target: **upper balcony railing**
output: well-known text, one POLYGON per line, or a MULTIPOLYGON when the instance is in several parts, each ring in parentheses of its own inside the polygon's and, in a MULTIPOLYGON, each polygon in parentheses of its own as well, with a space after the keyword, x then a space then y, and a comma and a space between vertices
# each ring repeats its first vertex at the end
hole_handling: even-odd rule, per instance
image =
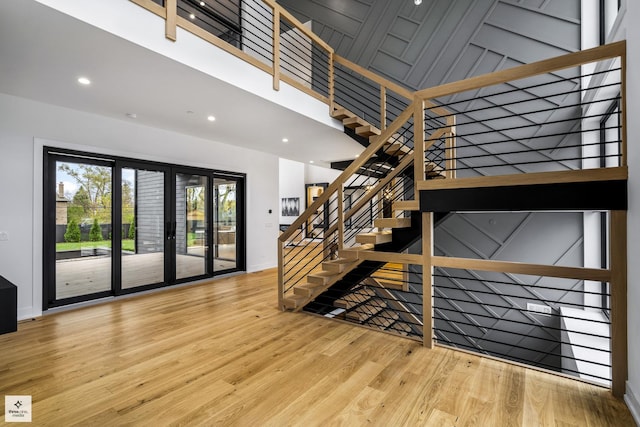
POLYGON ((165 34, 168 39, 176 40, 178 27, 194 34, 271 75, 274 89, 278 90, 282 81, 327 104, 332 110, 345 107, 382 131, 413 101, 413 93, 399 85, 389 81, 335 54, 334 49, 312 32, 309 24, 302 23, 273 0, 205 0, 130 0, 166 20, 165 34))

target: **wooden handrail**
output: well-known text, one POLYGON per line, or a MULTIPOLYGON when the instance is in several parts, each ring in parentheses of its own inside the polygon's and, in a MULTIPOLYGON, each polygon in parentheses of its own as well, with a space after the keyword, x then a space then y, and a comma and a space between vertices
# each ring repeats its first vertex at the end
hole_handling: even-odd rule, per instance
POLYGON ((417 183, 418 190, 429 190, 452 189, 510 186, 586 182, 617 180, 628 180, 628 171, 627 167, 610 167, 612 168, 591 169, 549 172, 541 172, 521 174, 464 178, 460 178, 453 180, 434 180, 424 181, 417 183))
POLYGON ((610 58, 624 56, 626 49, 626 41, 622 41, 544 60, 470 78, 460 81, 429 88, 416 92, 416 96, 426 100, 439 98, 445 96, 499 84, 556 71, 610 58))
POLYGON ((332 54, 334 53, 334 49, 318 36, 309 29, 289 12, 275 1, 273 0, 262 0, 262 1, 280 14, 280 16, 284 18, 292 24, 293 24, 296 29, 304 33, 308 37, 324 49, 332 54))
POLYGON ((520 274, 581 280, 587 280, 607 282, 611 280, 611 272, 605 269, 572 267, 534 264, 508 261, 500 261, 480 259, 472 259, 441 256, 432 256, 431 258, 433 267, 450 268, 468 270, 474 270, 520 274))
POLYGON ((382 77, 347 59, 336 54, 334 54, 334 61, 352 70, 383 87, 385 87, 402 96, 408 100, 413 101, 414 93, 407 89, 382 77))
POLYGON ((296 229, 302 226, 314 212, 318 210, 321 206, 329 200, 330 196, 338 190, 339 186, 341 186, 367 162, 386 142, 400 127, 406 123, 413 113, 413 102, 385 129, 379 137, 364 150, 358 158, 354 160, 304 212, 290 225, 286 231, 281 234, 279 238, 280 242, 285 242, 294 233, 296 229))

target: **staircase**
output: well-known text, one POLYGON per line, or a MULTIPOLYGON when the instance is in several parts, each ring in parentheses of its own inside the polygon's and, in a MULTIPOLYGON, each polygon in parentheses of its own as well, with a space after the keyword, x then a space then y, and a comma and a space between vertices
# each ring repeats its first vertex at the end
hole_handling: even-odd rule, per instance
MULTIPOLYGON (((379 256, 371 256, 372 252, 394 254, 402 252, 422 237, 419 203, 415 200, 396 200, 384 215, 373 220, 373 230, 355 234, 354 245, 337 251, 337 257, 323 261, 320 269, 307 275, 305 279, 293 287, 293 293, 283 299, 283 308, 292 311, 304 311, 350 321, 388 332, 404 335, 422 333, 414 330, 421 327, 421 321, 414 316, 408 315, 408 311, 391 291, 408 291, 408 285, 396 274, 380 271, 390 263, 380 260, 379 256)), ((412 138, 406 134, 396 132, 390 136, 358 170, 357 174, 383 180, 392 171, 413 160, 412 138)), ((346 133, 366 147, 378 142, 383 132, 346 109, 336 108, 331 117, 342 121, 346 133)), ((425 161, 423 179, 445 179, 443 169, 431 161, 425 161)), ((402 176, 413 179, 414 169, 410 167, 402 171, 402 176)), ((344 169, 352 162, 338 162, 332 166, 344 169)))

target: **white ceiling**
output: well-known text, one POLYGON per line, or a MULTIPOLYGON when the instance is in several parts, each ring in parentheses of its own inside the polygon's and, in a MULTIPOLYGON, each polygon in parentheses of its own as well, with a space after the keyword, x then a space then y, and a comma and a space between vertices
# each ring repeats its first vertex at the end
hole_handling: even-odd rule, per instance
POLYGON ((0 92, 74 109, 178 132, 209 140, 263 151, 288 159, 325 165, 332 161, 352 159, 363 148, 340 131, 230 85, 170 59, 61 13, 32 0, 1 0, 0 5, 0 92), (91 86, 81 86, 76 81, 81 74, 93 80, 91 86), (206 121, 207 115, 215 115, 215 122, 206 121), (127 118, 127 113, 136 113, 137 119, 127 118), (282 143, 284 136, 291 142, 282 143))

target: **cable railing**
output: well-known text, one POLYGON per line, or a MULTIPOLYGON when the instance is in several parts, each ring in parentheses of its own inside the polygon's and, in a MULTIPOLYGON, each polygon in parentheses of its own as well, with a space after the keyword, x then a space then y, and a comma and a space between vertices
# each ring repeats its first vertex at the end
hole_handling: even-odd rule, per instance
MULTIPOLYGON (((625 90, 625 42, 621 42, 435 87, 413 93, 335 54, 332 48, 273 0, 243 0, 239 20, 203 14, 199 7, 215 9, 211 2, 132 0, 166 20, 166 37, 175 40, 177 27, 187 30, 270 74, 276 91, 282 81, 328 104, 330 113, 344 109, 377 129, 372 137, 360 138, 366 148, 279 238, 278 302, 279 308, 330 310, 338 318, 423 340, 425 346, 447 345, 565 373, 605 384, 609 381, 615 396, 623 395, 626 376, 626 217, 624 211, 609 211, 609 266, 605 268, 568 267, 437 256, 433 253, 434 214, 417 212, 421 191, 429 190, 585 182, 626 179, 625 90), (477 283, 491 283, 492 288, 508 286, 482 275, 486 272, 554 278, 590 283, 604 283, 609 291, 603 298, 610 300, 610 324, 589 318, 591 331, 579 332, 582 313, 596 310, 593 305, 541 294, 528 303, 551 308, 551 324, 546 326, 546 336, 531 338, 542 350, 535 356, 523 356, 531 345, 525 333, 515 332, 496 321, 507 306, 494 302, 478 303, 491 292, 478 288, 471 298, 460 294, 459 285, 446 282, 473 272, 477 283), (379 219, 404 219, 421 241, 407 239, 393 253, 359 242, 362 235, 378 230, 379 219), (593 331, 603 325, 609 327, 608 362, 591 363, 609 369, 610 374, 583 373, 585 364, 593 361, 578 354, 587 346, 579 338, 585 336, 607 341, 606 334, 593 331), (323 282, 326 265, 357 254, 335 282, 323 282), (308 292, 312 279, 321 292, 308 292), (566 359, 563 346, 575 353, 566 359), (471 309, 472 299, 480 311, 471 309), (350 274, 359 269, 364 275, 350 274)), ((548 312, 536 314, 505 287, 499 295, 519 301, 510 327, 519 328, 548 312)), ((588 296, 588 288, 574 293, 588 296)), ((355 128, 350 130, 355 138, 360 134, 355 128)), ((534 284, 517 284, 523 289, 534 284)))
POLYGON ((437 343, 480 353, 576 377, 608 387, 611 383, 611 354, 610 321, 603 313, 603 307, 592 302, 600 300, 601 292, 591 292, 582 280, 501 274, 502 280, 496 280, 496 274, 480 271, 443 268, 435 268, 434 275, 433 333, 437 343))

